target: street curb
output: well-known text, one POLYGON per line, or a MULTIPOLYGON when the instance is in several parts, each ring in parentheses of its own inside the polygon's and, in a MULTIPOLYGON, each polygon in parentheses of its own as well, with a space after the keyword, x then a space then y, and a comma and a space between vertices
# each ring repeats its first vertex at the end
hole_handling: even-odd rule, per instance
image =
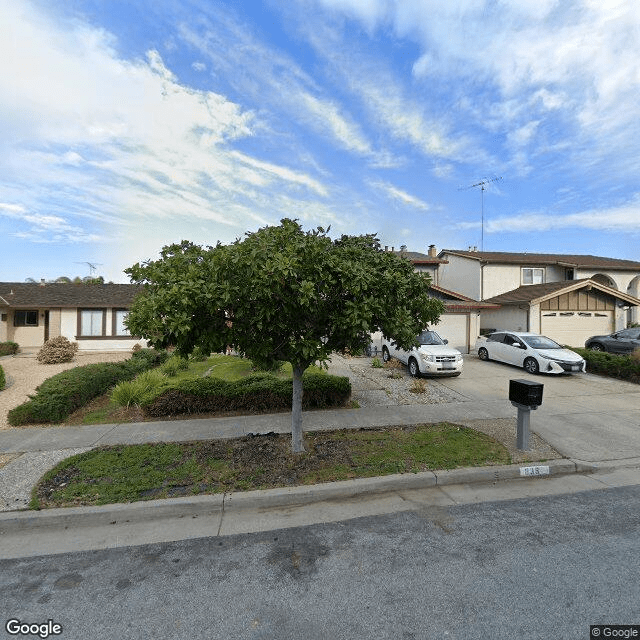
MULTIPOLYGON (((521 468, 534 465, 520 464, 465 468, 432 472, 409 473, 325 483, 316 485, 299 486, 223 494, 213 494, 97 506, 58 508, 54 509, 0 512, 0 535, 46 529, 68 529, 78 527, 96 527, 186 517, 220 517, 227 511, 305 506, 320 502, 354 499, 364 496, 458 484, 480 484, 522 478, 521 468)), ((601 470, 600 463, 578 463, 565 459, 546 461, 549 473, 538 477, 565 475, 580 472, 592 473, 601 470)), ((607 470, 613 470, 613 461, 607 470)))

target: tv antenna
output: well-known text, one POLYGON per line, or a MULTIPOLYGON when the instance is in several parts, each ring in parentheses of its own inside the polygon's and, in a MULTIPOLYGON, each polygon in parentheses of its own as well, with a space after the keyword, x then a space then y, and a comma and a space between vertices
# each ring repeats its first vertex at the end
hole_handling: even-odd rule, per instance
POLYGON ((470 185, 466 187, 462 187, 458 190, 466 190, 474 188, 480 187, 481 193, 481 237, 480 250, 483 251, 484 233, 484 192, 488 184, 502 180, 502 177, 495 177, 491 178, 484 178, 480 181, 474 184, 470 185))
POLYGON ((86 261, 81 261, 83 262, 76 262, 76 264, 84 264, 88 265, 89 269, 89 275, 92 279, 97 268, 98 266, 102 266, 102 263, 94 263, 86 261))

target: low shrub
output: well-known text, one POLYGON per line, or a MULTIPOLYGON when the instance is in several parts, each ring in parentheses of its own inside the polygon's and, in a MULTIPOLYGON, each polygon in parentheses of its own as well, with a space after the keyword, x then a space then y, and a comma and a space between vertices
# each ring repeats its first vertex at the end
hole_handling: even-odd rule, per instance
POLYGON ((132 405, 139 406, 148 395, 154 392, 166 377, 160 369, 151 369, 142 373, 132 380, 127 380, 120 383, 111 391, 111 399, 118 405, 127 408, 132 405))
MULTIPOLYGON (((225 411, 246 411, 261 412, 291 409, 292 395, 292 380, 279 378, 267 373, 255 373, 239 380, 231 381, 209 377, 181 380, 163 387, 154 398, 148 397, 141 403, 144 414, 150 417, 158 417, 179 414, 209 413, 225 411)), ((328 375, 320 373, 308 373, 303 376, 303 409, 317 408, 343 405, 350 398, 351 386, 348 378, 328 375)))
POLYGON ((371 367, 376 368, 381 368, 384 366, 383 365, 381 361, 378 357, 374 357, 371 364, 371 367))
POLYGON ((37 357, 38 362, 45 364, 56 364, 70 362, 74 359, 79 346, 77 342, 70 342, 65 336, 59 336, 54 338, 47 340, 38 352, 37 357))
POLYGON ((574 351, 578 353, 586 360, 588 372, 621 379, 636 383, 640 383, 640 359, 633 354, 630 356, 613 354, 586 349, 578 348, 573 348, 574 351))
POLYGON ((206 360, 210 356, 200 346, 196 346, 189 355, 189 360, 196 362, 201 362, 206 360))
POLYGON ((0 356, 14 355, 14 354, 18 353, 19 349, 19 345, 15 342, 10 341, 0 342, 0 356))
POLYGON ((0 390, 4 389, 6 382, 5 374, 3 369, 1 365, 0 368, 0 390))
POLYGON ((28 401, 8 412, 8 421, 13 427, 25 424, 52 423, 61 422, 73 412, 94 398, 104 393, 119 382, 132 379, 144 371, 162 364, 167 358, 166 352, 143 349, 125 361, 91 364, 72 368, 51 377, 38 386, 34 395, 30 395, 28 401))
POLYGON ((178 371, 185 370, 189 369, 189 361, 186 359, 174 354, 161 366, 161 369, 164 374, 170 377, 173 377, 177 375, 178 371))

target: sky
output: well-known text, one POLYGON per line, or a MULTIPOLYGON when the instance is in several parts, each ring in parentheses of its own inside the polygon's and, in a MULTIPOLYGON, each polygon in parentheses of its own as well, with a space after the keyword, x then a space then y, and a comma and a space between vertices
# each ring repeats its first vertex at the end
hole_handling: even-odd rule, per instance
POLYGON ((640 2, 633 0, 339 0, 64 0, 0 0, 0 281, 100 275, 107 281, 129 282, 123 268, 157 258, 162 247, 185 239, 204 246, 231 242, 285 217, 298 219, 305 230, 330 227, 330 236, 376 233, 382 245, 427 253, 429 245, 449 249, 587 254, 640 261, 640 2))

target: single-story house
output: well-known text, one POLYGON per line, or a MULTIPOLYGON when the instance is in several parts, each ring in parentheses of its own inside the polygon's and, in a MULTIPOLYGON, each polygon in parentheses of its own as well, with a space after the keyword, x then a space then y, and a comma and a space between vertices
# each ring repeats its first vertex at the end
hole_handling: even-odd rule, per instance
POLYGON ((42 283, 0 282, 0 342, 13 341, 26 348, 41 347, 48 338, 62 336, 79 343, 79 350, 131 350, 135 344, 146 345, 146 341, 130 335, 124 323, 124 319, 133 300, 142 287, 129 284, 102 284, 42 283))
POLYGON ((596 279, 586 278, 580 280, 524 285, 484 301, 496 305, 497 309, 482 309, 481 328, 483 333, 492 330, 529 331, 547 336, 560 343, 582 348, 587 338, 594 335, 608 334, 626 327, 627 314, 630 308, 640 306, 640 299, 605 285, 596 279))

